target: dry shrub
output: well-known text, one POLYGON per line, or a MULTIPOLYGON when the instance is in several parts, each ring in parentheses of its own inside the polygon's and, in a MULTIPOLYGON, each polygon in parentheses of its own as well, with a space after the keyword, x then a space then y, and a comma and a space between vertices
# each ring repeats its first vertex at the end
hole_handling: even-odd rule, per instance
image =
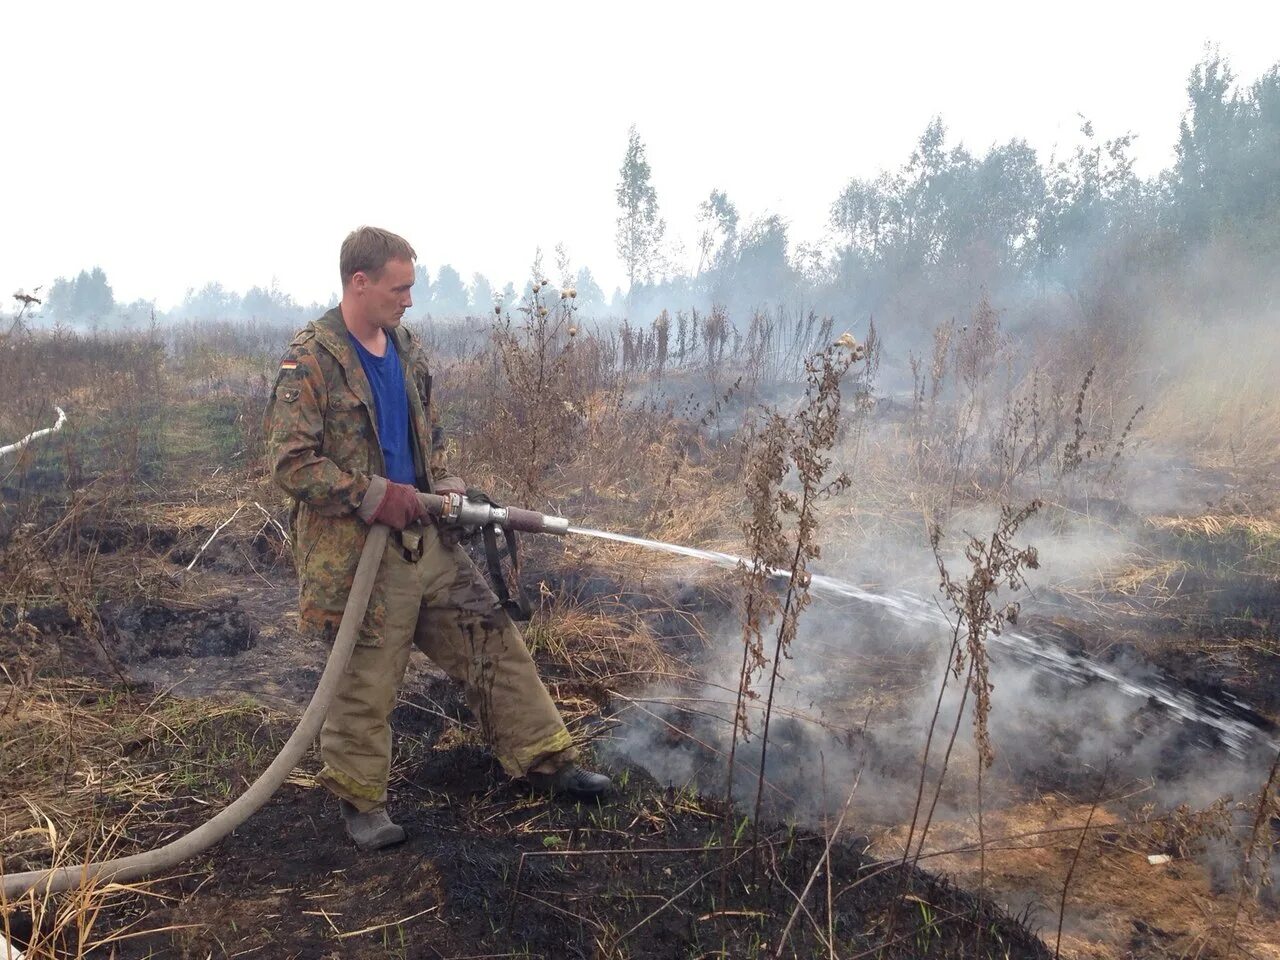
MULTIPOLYGON (((641 615, 627 607, 621 596, 595 598, 585 602, 575 602, 564 598, 554 599, 537 614, 526 631, 526 639, 532 652, 542 660, 551 662, 556 672, 571 679, 581 680, 599 688, 621 682, 628 684, 642 682, 649 677, 671 673, 677 663, 663 647, 664 638, 658 636, 641 615)), ((690 623, 691 633, 701 629, 690 623)))
POLYGON ((1114 495, 1123 479, 1123 467, 1148 409, 1129 387, 1135 377, 1131 349, 1113 349, 1106 336, 1091 330, 1060 330, 1038 346, 1028 338, 1014 339, 1003 331, 1000 314, 984 295, 966 324, 949 321, 935 328, 931 357, 911 356, 912 394, 904 430, 892 437, 878 436, 879 472, 910 493, 912 504, 926 504, 925 516, 946 517, 957 501, 1005 500, 1024 496, 1069 503, 1097 494, 1114 495))
POLYGON ((572 300, 566 296, 550 302, 538 283, 517 311, 522 319, 514 320, 510 314, 499 317, 493 326, 489 350, 448 365, 447 382, 439 397, 455 437, 448 445, 451 458, 471 481, 515 494, 523 504, 539 503, 553 482, 552 472, 572 458, 600 395, 617 396, 618 382, 597 338, 583 338, 587 346, 580 347, 572 300))
MULTIPOLYGON (((841 381, 852 365, 866 358, 863 348, 848 335, 805 361, 807 385, 800 408, 790 416, 766 412, 747 456, 747 487, 750 512, 743 529, 749 553, 740 570, 743 592, 742 623, 743 656, 738 676, 730 750, 727 758, 725 807, 731 803, 738 741, 751 736, 747 703, 761 698, 755 682, 768 672, 760 733, 761 752, 753 819, 753 847, 757 845, 767 765, 770 726, 781 667, 798 633, 800 617, 810 602, 808 564, 822 555, 818 537, 820 505, 849 486, 850 480, 845 472, 829 478, 833 461, 831 452, 839 432, 842 400, 841 381), (771 652, 764 637, 765 631, 774 632, 771 652), (781 575, 784 581, 776 594, 771 584, 781 575)), ((726 818, 726 847, 731 818, 726 818)))
MULTIPOLYGON (((571 298, 546 300, 545 289, 533 292, 516 314, 497 317, 487 349, 436 362, 438 394, 447 433, 450 468, 471 484, 523 505, 563 513, 602 525, 634 529, 642 522, 647 532, 675 538, 704 534, 722 520, 729 503, 705 501, 706 490, 721 486, 734 456, 733 429, 724 440, 711 442, 706 435, 728 398, 721 392, 706 412, 699 404, 644 394, 642 376, 628 373, 615 335, 579 327, 571 298)), ((660 325, 653 337, 655 358, 668 348, 660 325)))

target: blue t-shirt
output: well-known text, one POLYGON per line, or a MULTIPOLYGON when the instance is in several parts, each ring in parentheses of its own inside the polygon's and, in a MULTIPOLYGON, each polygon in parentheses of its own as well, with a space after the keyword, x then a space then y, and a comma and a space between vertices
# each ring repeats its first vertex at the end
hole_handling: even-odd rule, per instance
POLYGON ((411 444, 409 420, 409 406, 402 368, 393 338, 387 335, 387 351, 383 357, 374 356, 353 336, 348 333, 372 389, 375 405, 377 428, 386 466, 387 478, 394 482, 415 485, 416 474, 411 444))

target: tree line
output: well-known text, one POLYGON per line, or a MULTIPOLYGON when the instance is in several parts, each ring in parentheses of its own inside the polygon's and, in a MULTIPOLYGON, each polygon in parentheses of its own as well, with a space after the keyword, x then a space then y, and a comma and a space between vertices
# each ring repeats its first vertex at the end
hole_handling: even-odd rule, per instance
MULTIPOLYGON (((1067 155, 1042 158, 1024 139, 1014 138, 979 152, 950 140, 942 118, 931 119, 901 166, 849 182, 832 201, 824 243, 792 244, 787 221, 774 214, 747 219, 724 191, 712 188, 697 209, 696 267, 681 267, 670 246, 645 146, 635 127, 630 130, 616 189, 616 250, 628 287, 607 296, 586 266, 573 269, 563 248, 556 248, 555 271, 543 266, 540 251, 532 273, 575 288, 581 313, 644 320, 665 310, 723 308, 739 323, 756 310, 778 305, 830 313, 852 320, 874 315, 883 329, 929 327, 942 315, 963 310, 983 294, 1007 303, 1050 297, 1074 298, 1084 310, 1110 288, 1144 286, 1201 313, 1263 309, 1276 303, 1280 274, 1274 267, 1280 250, 1280 63, 1249 84, 1239 84, 1226 59, 1214 53, 1195 65, 1188 76, 1186 105, 1171 167, 1147 179, 1134 172, 1132 133, 1104 137, 1082 118, 1079 145, 1067 155)), ((478 272, 466 281, 454 267, 418 265, 414 313, 438 316, 485 315, 514 306, 529 287, 498 286, 478 272)), ((305 319, 326 305, 298 303, 274 285, 239 294, 215 282, 190 291, 171 316, 191 319, 234 318, 305 319)), ((103 270, 96 267, 71 278, 58 277, 47 294, 45 314, 63 320, 155 317, 153 302, 118 305, 103 270)))
POLYGON ((1249 85, 1239 85, 1225 58, 1215 54, 1198 63, 1187 78, 1187 103, 1171 167, 1148 179, 1134 172, 1132 133, 1104 138, 1082 117, 1079 146, 1065 156, 1042 159, 1025 140, 1015 138, 980 152, 950 142, 942 118, 930 120, 904 164, 870 178, 852 178, 829 207, 829 242, 823 246, 792 245, 784 219, 768 215, 745 223, 730 198, 715 188, 699 206, 698 267, 690 275, 663 269, 663 224, 640 139, 633 128, 620 174, 618 254, 635 280, 629 301, 634 311, 644 313, 673 304, 726 305, 737 318, 767 304, 785 303, 848 317, 887 316, 900 325, 927 324, 985 294, 1010 303, 1035 295, 1087 298, 1110 284, 1144 282, 1198 310, 1255 310, 1276 304, 1280 273, 1274 269, 1280 249, 1280 64, 1249 85))

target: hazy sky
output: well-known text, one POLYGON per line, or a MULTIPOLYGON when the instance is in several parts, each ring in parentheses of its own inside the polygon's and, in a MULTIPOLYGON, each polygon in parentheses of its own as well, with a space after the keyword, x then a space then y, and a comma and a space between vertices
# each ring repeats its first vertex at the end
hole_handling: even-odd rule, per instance
POLYGON ((696 204, 715 186, 725 190, 746 217, 775 212, 791 221, 793 240, 821 240, 829 206, 847 179, 899 165, 932 115, 941 113, 953 137, 976 149, 1020 135, 1043 153, 1071 147, 1083 112, 1106 138, 1132 129, 1142 173, 1167 165, 1183 107, 1185 76, 1212 41, 1247 81, 1280 59, 1280 3, 898 3, 862 10, 852 3, 483 3, 107 3, 4 2, 0 7, 0 84, 6 141, 0 154, 4 198, 0 242, 0 293, 7 294, 100 263, 121 300, 153 296, 166 308, 211 278, 239 290, 273 281, 302 300, 326 300, 337 287, 337 249, 345 232, 362 222, 385 226, 407 236, 432 272, 442 261, 500 282, 525 279, 535 248, 565 243, 576 264, 587 263, 608 292, 623 278, 614 248, 615 188, 629 125, 635 122, 647 146, 662 212, 693 258, 696 204))

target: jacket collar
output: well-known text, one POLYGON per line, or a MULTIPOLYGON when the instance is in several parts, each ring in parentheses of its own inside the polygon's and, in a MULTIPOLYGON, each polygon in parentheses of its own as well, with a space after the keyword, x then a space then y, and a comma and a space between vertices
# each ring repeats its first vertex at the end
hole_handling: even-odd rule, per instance
POLYGON ((361 363, 352 343, 339 306, 327 312, 312 324, 317 342, 337 360, 347 383, 361 399, 372 415, 375 408, 372 390, 361 363))
POLYGON ((359 360, 350 341, 348 331, 344 322, 340 306, 336 306, 312 323, 317 341, 338 360, 339 364, 348 371, 353 367, 360 367, 359 360))
MULTIPOLYGON (((359 359, 351 342, 350 335, 343 318, 340 306, 336 306, 312 323, 316 338, 338 361, 348 373, 353 367, 363 372, 359 359)), ((406 364, 408 352, 413 348, 409 332, 401 325, 388 333, 393 339, 402 364, 406 364)))
MULTIPOLYGON (((312 323, 316 339, 337 361, 342 368, 347 382, 358 394, 372 413, 374 406, 372 390, 351 340, 340 306, 336 306, 312 323)), ((406 371, 406 383, 408 383, 408 354, 412 347, 409 332, 401 326, 388 332, 394 341, 401 364, 406 371)))

